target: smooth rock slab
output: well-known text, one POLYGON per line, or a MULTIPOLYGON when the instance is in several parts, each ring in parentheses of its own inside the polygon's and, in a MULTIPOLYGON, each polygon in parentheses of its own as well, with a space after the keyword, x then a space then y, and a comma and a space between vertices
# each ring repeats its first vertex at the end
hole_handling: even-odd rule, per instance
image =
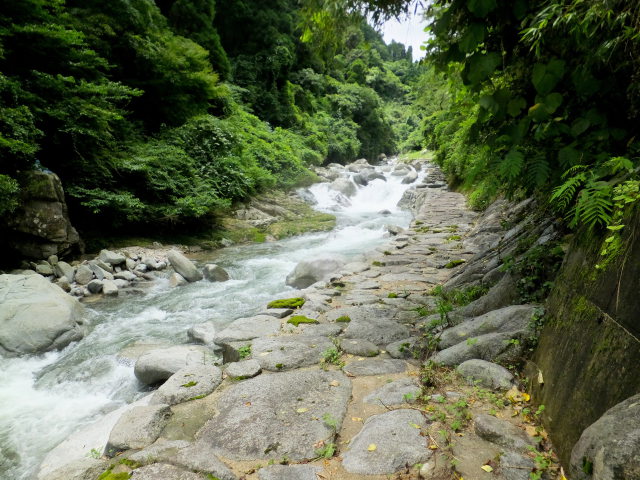
POLYGON ((346 365, 343 369, 346 373, 357 376, 376 375, 405 372, 407 367, 406 362, 402 360, 390 359, 371 358, 360 361, 353 361, 346 365))
POLYGON ((258 480, 318 480, 317 472, 323 471, 321 467, 309 465, 273 465, 260 469, 258 472, 258 480))
POLYGON ((483 360, 477 359, 473 359, 461 363, 457 368, 458 372, 464 377, 473 385, 477 384, 483 387, 497 390, 500 389, 508 390, 514 384, 514 377, 509 370, 497 364, 483 360))
POLYGON ((194 470, 208 474, 221 480, 237 480, 237 478, 222 461, 218 459, 212 450, 212 448, 204 443, 200 442, 189 446, 179 451, 174 460, 176 464, 184 467, 190 470, 194 470))
POLYGON ((278 318, 283 318, 293 313, 293 309, 283 308, 273 308, 271 309, 266 309, 258 313, 258 315, 263 315, 272 316, 278 318))
POLYGON ((207 478, 204 475, 198 474, 167 464, 158 463, 139 468, 133 471, 130 478, 132 480, 204 480, 207 478))
POLYGON ((407 465, 411 466, 417 463, 422 463, 429 459, 432 453, 427 447, 426 437, 421 436, 421 429, 426 428, 427 424, 422 414, 414 410, 396 410, 370 417, 365 423, 361 431, 351 440, 348 451, 343 454, 343 460, 342 464, 347 472, 361 474, 390 474, 394 473, 407 465), (369 448, 373 444, 377 447, 371 452, 369 448))
POLYGON ((260 363, 255 360, 251 359, 237 362, 229 363, 225 371, 228 376, 233 379, 243 379, 252 378, 258 375, 262 370, 260 363))
POLYGON ((273 335, 279 332, 281 325, 281 320, 269 315, 256 315, 258 316, 237 319, 215 335, 214 343, 223 344, 233 342, 249 340, 263 336, 273 335))
POLYGON ((536 307, 531 305, 515 305, 492 311, 480 316, 467 321, 448 329, 442 333, 439 345, 439 349, 444 349, 452 346, 471 338, 490 333, 517 332, 527 331, 526 330, 536 307))
POLYGON ((404 378, 387 384, 373 392, 364 398, 365 403, 381 405, 397 405, 405 403, 414 403, 421 393, 421 389, 412 378, 404 378))
POLYGON ((528 447, 537 445, 534 439, 528 436, 525 432, 506 420, 499 419, 493 416, 484 414, 480 414, 474 418, 475 426, 475 433, 480 437, 499 446, 512 450, 519 451, 524 453, 528 452, 528 447))
POLYGON ((124 451, 131 449, 140 449, 148 446, 155 442, 171 415, 171 411, 168 405, 164 404, 159 405, 139 406, 132 409, 123 414, 113 428, 110 434, 105 453, 109 456, 114 456, 117 452, 124 451))
POLYGON ((386 345, 395 341, 410 337, 410 330, 405 326, 394 321, 393 318, 395 311, 388 308, 380 308, 368 306, 337 309, 340 314, 349 316, 351 320, 348 325, 344 333, 344 338, 365 339, 377 345, 386 345))
MULTIPOLYGON (((86 458, 78 459, 67 464, 63 467, 47 475, 45 480, 92 480, 99 477, 108 467, 109 463, 104 460, 84 457, 86 458)), ((45 477, 38 477, 43 479, 45 477)))
POLYGON ((279 371, 302 367, 320 363, 323 357, 323 352, 329 349, 334 348, 334 344, 326 337, 316 337, 304 335, 290 335, 292 336, 269 337, 264 337, 254 340, 252 344, 252 358, 258 361, 263 370, 274 371, 279 371))
POLYGON ((125 263, 126 259, 124 255, 105 249, 104 249, 99 253, 98 260, 113 266, 125 263))
POLYGON ((131 454, 127 453, 127 458, 143 465, 147 465, 153 463, 167 461, 175 457, 179 450, 189 446, 191 444, 184 440, 174 440, 164 441, 160 439, 153 444, 143 449, 131 454))
POLYGON ((149 384, 153 384, 167 379, 180 370, 188 366, 201 365, 212 365, 214 361, 211 351, 204 347, 193 345, 181 345, 165 348, 155 349, 141 355, 136 362, 134 369, 134 374, 142 383, 149 384))
POLYGON ((367 357, 371 357, 375 356, 379 354, 379 350, 377 346, 371 342, 367 340, 357 339, 343 339, 339 347, 346 353, 359 356, 367 357))
POLYGON ((570 464, 570 475, 572 480, 627 480, 640 478, 640 393, 608 409, 604 415, 586 429, 572 450, 570 464), (592 474, 586 474, 583 468, 584 464, 589 462, 592 466, 592 474))
POLYGON ((316 458, 314 443, 321 441, 332 442, 342 423, 351 394, 351 381, 340 372, 314 369, 293 371, 261 376, 241 382, 223 392, 217 402, 219 414, 208 422, 199 432, 197 442, 211 446, 215 453, 224 457, 237 460, 280 459, 285 455, 294 462, 316 458), (335 428, 326 424, 322 419, 326 414, 336 421, 335 428))
POLYGON ((418 340, 418 337, 411 337, 404 339, 400 340, 387 345, 385 349, 389 355, 393 358, 398 359, 404 359, 413 358, 414 349, 418 340))
POLYGON ((163 404, 174 405, 198 397, 206 396, 215 390, 222 380, 222 372, 220 368, 212 365, 194 365, 183 368, 174 374, 156 391, 151 400, 151 404, 163 404))

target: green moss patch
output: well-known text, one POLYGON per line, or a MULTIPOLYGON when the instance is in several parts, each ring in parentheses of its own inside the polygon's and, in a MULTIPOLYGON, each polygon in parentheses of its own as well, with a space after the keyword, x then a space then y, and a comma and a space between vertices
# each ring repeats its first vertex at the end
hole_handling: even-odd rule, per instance
POLYGON ((463 263, 465 263, 465 260, 463 259, 456 259, 458 260, 453 260, 449 262, 445 265, 445 268, 450 269, 455 267, 463 263))
POLYGON ((339 323, 349 323, 351 320, 349 316, 343 315, 345 316, 342 316, 338 317, 335 321, 339 323))
POLYGON ((301 315, 295 315, 288 319, 286 323, 291 324, 297 327, 300 324, 316 324, 320 323, 317 320, 309 318, 305 316, 301 315))
POLYGON ((391 292, 390 292, 387 297, 388 298, 398 298, 398 297, 397 293, 391 292))
POLYGON ((197 385, 198 383, 199 382, 192 381, 181 385, 183 387, 189 388, 197 385))
POLYGON ((300 307, 304 305, 305 301, 302 297, 296 297, 295 298, 291 298, 275 300, 268 303, 267 308, 291 308, 295 309, 300 307))

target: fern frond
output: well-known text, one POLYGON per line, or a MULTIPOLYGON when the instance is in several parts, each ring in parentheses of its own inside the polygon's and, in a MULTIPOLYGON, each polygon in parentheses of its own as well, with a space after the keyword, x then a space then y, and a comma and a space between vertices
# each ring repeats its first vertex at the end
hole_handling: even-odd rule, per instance
POLYGON ((593 228, 597 226, 605 226, 611 222, 611 215, 614 207, 612 196, 613 191, 611 187, 607 182, 601 181, 590 181, 579 193, 570 226, 574 227, 581 223, 586 224, 589 228, 593 228))
POLYGON ((527 167, 527 171, 529 175, 528 181, 532 186, 536 187, 540 187, 544 185, 547 181, 549 177, 550 173, 550 168, 549 164, 547 160, 544 156, 535 156, 529 163, 527 167))
POLYGON ((511 149, 505 156, 499 164, 498 169, 500 176, 509 180, 514 180, 519 175, 523 168, 524 164, 524 155, 516 149, 511 149))
POLYGON ((550 198, 552 204, 559 210, 566 210, 575 197, 577 189, 582 186, 586 179, 584 172, 577 175, 572 177, 571 177, 562 184, 554 189, 550 198))

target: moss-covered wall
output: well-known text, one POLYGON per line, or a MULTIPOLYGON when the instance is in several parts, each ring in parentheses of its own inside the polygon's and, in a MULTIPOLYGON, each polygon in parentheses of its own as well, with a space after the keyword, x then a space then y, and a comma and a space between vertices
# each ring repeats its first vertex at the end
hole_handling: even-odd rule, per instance
POLYGON ((596 270, 595 265, 603 260, 599 253, 601 239, 587 233, 577 235, 570 248, 547 305, 548 321, 542 333, 538 347, 528 372, 532 382, 534 401, 546 406, 544 419, 551 438, 563 464, 568 465, 571 451, 584 429, 594 422, 609 408, 640 391, 640 238, 640 214, 634 214, 623 235, 623 248, 604 271, 596 270))

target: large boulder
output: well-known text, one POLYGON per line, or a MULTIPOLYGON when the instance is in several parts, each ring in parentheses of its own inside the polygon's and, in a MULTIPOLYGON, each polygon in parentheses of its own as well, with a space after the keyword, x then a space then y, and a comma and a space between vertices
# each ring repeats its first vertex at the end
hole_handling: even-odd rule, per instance
POLYGON ((171 411, 168 405, 164 404, 156 404, 158 405, 138 406, 133 408, 122 415, 113 428, 110 434, 106 450, 107 456, 112 456, 121 451, 144 448, 152 444, 158 437, 171 415, 171 411))
POLYGON ((222 282, 226 281, 230 279, 228 272, 221 267, 215 264, 208 264, 203 267, 204 278, 211 282, 222 282))
POLYGON ((63 348, 73 341, 81 339, 86 333, 81 321, 85 309, 78 301, 40 275, 6 275, 0 275, 0 352, 11 355, 36 353, 63 348))
POLYGON ((346 263, 346 259, 338 255, 327 255, 311 260, 304 260, 298 263, 292 272, 286 278, 286 284, 299 289, 305 288, 323 279, 330 274, 335 272, 346 263))
POLYGON ((52 255, 65 254, 81 250, 80 240, 77 232, 70 222, 63 189, 59 177, 52 172, 38 171, 30 171, 22 174, 19 180, 21 185, 21 199, 19 208, 6 220, 8 231, 8 244, 11 249, 18 252, 21 256, 38 259, 45 259, 52 255))
POLYGON ((214 361, 211 351, 205 347, 193 345, 180 345, 172 347, 155 349, 140 356, 136 362, 134 369, 134 374, 142 383, 149 384, 154 384, 166 380, 180 370, 188 366, 207 365, 212 365, 214 361))
POLYGON ((612 480, 635 479, 640 478, 640 393, 610 408, 601 417, 584 431, 571 452, 570 470, 571 480, 612 480))
POLYGON ((170 263, 174 270, 189 282, 195 282, 203 279, 203 275, 195 266, 191 261, 180 252, 176 250, 171 250, 167 256, 170 263))
POLYGON ((357 192, 357 188, 355 184, 350 180, 342 177, 338 178, 331 183, 331 188, 341 193, 347 197, 351 197, 357 192))
POLYGON ((193 365, 183 368, 174 374, 156 391, 151 400, 151 404, 162 404, 173 405, 187 401, 194 398, 200 398, 209 394, 222 382, 222 371, 218 367, 211 365, 193 365))

